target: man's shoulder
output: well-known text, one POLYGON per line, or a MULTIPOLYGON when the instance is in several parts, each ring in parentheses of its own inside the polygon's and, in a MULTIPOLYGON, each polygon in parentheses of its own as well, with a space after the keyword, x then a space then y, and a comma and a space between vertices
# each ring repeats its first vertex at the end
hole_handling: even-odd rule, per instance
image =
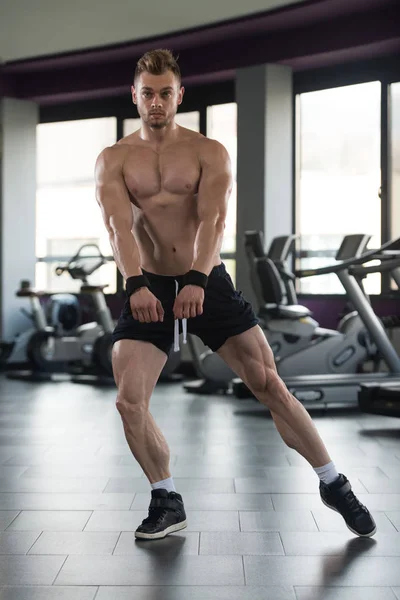
POLYGON ((95 170, 96 178, 100 178, 108 174, 117 173, 122 172, 123 167, 126 157, 127 152, 125 147, 117 143, 103 149, 98 156, 96 161, 95 170))
POLYGON ((122 164, 124 162, 126 155, 129 150, 129 145, 125 144, 120 144, 121 140, 114 144, 103 149, 99 155, 97 161, 105 165, 111 165, 122 164))
POLYGON ((116 143, 110 146, 104 148, 100 154, 100 156, 103 156, 108 159, 112 159, 122 155, 126 151, 126 147, 125 147, 117 142, 116 143))
POLYGON ((140 144, 140 140, 138 136, 135 131, 135 133, 128 135, 124 137, 119 140, 114 144, 105 148, 102 153, 110 157, 119 156, 126 154, 131 148, 140 144))
POLYGON ((225 146, 218 141, 204 136, 199 140, 199 146, 198 144, 199 152, 200 156, 206 159, 215 158, 225 158, 228 154, 225 146))
POLYGON ((125 136, 119 140, 118 141, 113 147, 122 148, 126 151, 134 146, 140 145, 141 141, 139 134, 140 130, 138 130, 126 136, 125 136))

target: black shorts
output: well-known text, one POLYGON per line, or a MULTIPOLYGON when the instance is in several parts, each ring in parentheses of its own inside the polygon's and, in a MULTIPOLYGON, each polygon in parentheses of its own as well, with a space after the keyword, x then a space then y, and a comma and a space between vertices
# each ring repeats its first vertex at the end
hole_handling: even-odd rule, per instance
MULTIPOLYGON (((197 335, 211 350, 216 351, 231 337, 239 334, 257 325, 259 321, 250 304, 243 296, 242 292, 235 290, 232 280, 226 270, 224 262, 212 269, 205 292, 202 315, 187 319, 187 333, 197 335)), ((113 333, 113 343, 119 340, 126 339, 138 340, 150 342, 168 355, 174 342, 174 316, 172 310, 176 295, 176 280, 181 290, 183 276, 169 276, 159 275, 143 271, 149 280, 152 293, 160 300, 164 310, 164 322, 142 323, 133 318, 130 307, 129 298, 125 302, 124 307, 113 333)), ((182 321, 179 325, 181 330, 182 321)))

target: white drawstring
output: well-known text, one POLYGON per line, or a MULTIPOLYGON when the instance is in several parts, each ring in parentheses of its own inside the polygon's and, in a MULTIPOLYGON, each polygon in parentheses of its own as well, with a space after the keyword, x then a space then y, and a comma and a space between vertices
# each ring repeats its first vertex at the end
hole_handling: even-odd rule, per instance
MULTIPOLYGON (((179 319, 175 319, 174 324, 174 351, 176 352, 180 350, 179 341, 179 319)), ((183 317, 182 321, 183 343, 186 344, 187 342, 187 319, 183 317)), ((176 288, 176 297, 177 297, 179 289, 179 285, 177 280, 175 280, 176 288)))

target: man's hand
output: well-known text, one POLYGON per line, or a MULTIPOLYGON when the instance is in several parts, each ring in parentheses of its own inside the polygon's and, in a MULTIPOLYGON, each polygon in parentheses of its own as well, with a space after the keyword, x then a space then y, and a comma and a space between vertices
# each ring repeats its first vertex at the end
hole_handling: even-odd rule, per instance
POLYGON ((130 305, 133 318, 142 323, 147 322, 145 323, 163 321, 164 317, 164 311, 160 300, 153 295, 149 288, 143 287, 133 293, 130 297, 130 305))
POLYGON ((204 290, 202 287, 195 285, 185 285, 176 297, 173 308, 173 312, 176 319, 191 318, 201 315, 203 311, 204 294, 204 290))

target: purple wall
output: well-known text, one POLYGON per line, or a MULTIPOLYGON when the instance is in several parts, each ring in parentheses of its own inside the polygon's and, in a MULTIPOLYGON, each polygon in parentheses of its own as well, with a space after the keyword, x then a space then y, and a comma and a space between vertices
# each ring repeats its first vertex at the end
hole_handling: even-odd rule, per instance
MULTIPOLYGON (((341 317, 348 312, 347 298, 343 297, 344 298, 338 297, 315 297, 299 298, 299 302, 303 304, 313 312, 313 318, 319 322, 320 326, 333 329, 336 328, 341 317)), ((382 298, 378 296, 371 299, 374 310, 378 316, 396 315, 400 317, 400 298, 382 298)))
MULTIPOLYGON (((304 305, 312 311, 314 319, 323 327, 332 329, 336 329, 341 317, 348 312, 348 307, 346 298, 337 296, 325 297, 317 296, 313 297, 309 296, 305 298, 299 297, 299 303, 304 305)), ((372 305, 375 311, 378 316, 396 315, 400 317, 400 299, 395 297, 391 298, 382 298, 378 296, 372 298, 372 305)), ((106 295, 106 302, 110 309, 113 319, 117 320, 123 307, 125 301, 125 297, 114 295, 106 295)), ((83 321, 88 322, 92 320, 93 316, 93 310, 90 297, 86 295, 78 295, 82 311, 83 321)), ((49 298, 43 295, 42 300, 45 304, 49 298)))

